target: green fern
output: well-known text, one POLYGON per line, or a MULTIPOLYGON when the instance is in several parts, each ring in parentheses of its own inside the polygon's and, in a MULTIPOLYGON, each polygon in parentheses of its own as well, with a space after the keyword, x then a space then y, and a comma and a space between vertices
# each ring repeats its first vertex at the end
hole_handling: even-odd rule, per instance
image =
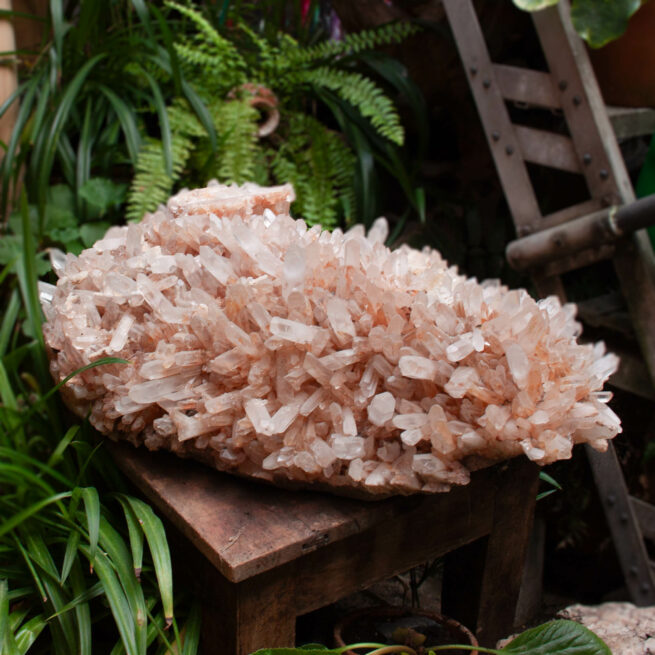
POLYGON ((295 214, 327 228, 335 227, 343 218, 349 223, 356 221, 358 212, 354 173, 356 160, 351 145, 306 111, 312 91, 328 90, 353 107, 384 138, 400 146, 405 135, 397 111, 386 93, 366 76, 344 67, 354 62, 345 58, 376 47, 400 41, 418 30, 413 24, 397 23, 350 35, 340 42, 330 41, 304 48, 290 35, 282 34, 272 41, 242 23, 231 31, 229 39, 223 36, 189 0, 166 0, 165 5, 179 13, 193 30, 175 41, 175 48, 184 74, 206 106, 218 137, 214 147, 196 115, 185 102, 176 99, 168 108, 172 134, 173 175, 168 176, 165 170, 162 144, 155 139, 148 140, 142 148, 129 197, 128 218, 135 219, 164 201, 177 186, 205 184, 212 177, 224 183, 242 183, 246 181, 292 183, 296 190, 295 214), (262 84, 277 96, 280 124, 275 134, 261 141, 257 135, 258 110, 251 106, 243 87, 247 83, 262 84))
POLYGON ((186 38, 175 43, 176 52, 183 66, 200 68, 205 78, 213 81, 228 89, 243 83, 247 80, 248 65, 236 46, 229 40, 221 36, 219 32, 209 23, 199 11, 193 8, 171 0, 167 0, 164 5, 176 10, 191 21, 198 30, 191 39, 186 38))
POLYGON ((220 181, 227 184, 232 183, 240 184, 253 179, 256 165, 257 135, 257 121, 260 114, 245 100, 234 100, 217 104, 214 109, 213 116, 219 142, 219 147, 216 158, 215 177, 220 181))
POLYGON ((358 109, 361 114, 366 117, 382 136, 399 145, 403 145, 404 137, 404 131, 397 112, 393 104, 384 91, 371 80, 358 73, 345 71, 325 66, 307 71, 301 74, 301 78, 307 83, 316 87, 321 87, 331 90, 358 109))
POLYGON ((297 112, 290 117, 290 129, 285 142, 273 157, 271 166, 276 181, 280 183, 290 181, 296 189, 297 199, 293 206, 294 213, 303 217, 310 225, 319 224, 328 229, 333 228, 339 223, 339 204, 347 210, 346 217, 352 221, 355 216, 355 196, 352 178, 352 172, 355 161, 352 153, 339 136, 311 117, 297 112))
POLYGON ((404 22, 386 24, 374 29, 365 30, 360 32, 347 35, 342 41, 328 40, 307 48, 299 48, 297 42, 292 39, 281 44, 282 53, 291 66, 305 65, 312 62, 332 60, 340 56, 357 54, 368 50, 372 50, 380 46, 398 43, 421 30, 415 24, 404 22))
POLYGON ((140 151, 128 197, 127 220, 140 220, 145 212, 154 211, 159 204, 165 203, 172 192, 176 181, 180 179, 193 148, 193 138, 206 134, 195 114, 179 99, 167 109, 172 135, 171 149, 173 169, 171 175, 167 175, 162 141, 152 138, 147 140, 140 151))

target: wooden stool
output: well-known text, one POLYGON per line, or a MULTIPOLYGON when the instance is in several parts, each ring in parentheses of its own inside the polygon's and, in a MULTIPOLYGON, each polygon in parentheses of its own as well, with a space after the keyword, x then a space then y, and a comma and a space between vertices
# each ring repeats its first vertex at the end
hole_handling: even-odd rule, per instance
POLYGON ((479 549, 462 548, 456 570, 462 574, 444 576, 444 613, 460 619, 477 613, 477 632, 482 644, 491 644, 512 630, 532 520, 538 480, 536 466, 522 458, 474 472, 470 484, 441 495, 401 497, 369 502, 307 491, 291 492, 226 475, 166 453, 152 453, 123 444, 112 444, 110 450, 122 470, 193 547, 198 556, 186 557, 193 568, 203 602, 203 652, 246 655, 262 647, 294 646, 296 617, 329 604, 379 581, 486 537, 486 546, 481 558, 479 549))

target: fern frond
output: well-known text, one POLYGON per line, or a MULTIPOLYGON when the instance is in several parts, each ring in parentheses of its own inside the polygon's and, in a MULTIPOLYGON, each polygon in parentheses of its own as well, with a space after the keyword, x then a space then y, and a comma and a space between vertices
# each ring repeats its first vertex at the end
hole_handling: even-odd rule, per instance
POLYGON ((397 112, 393 104, 381 88, 368 78, 358 73, 323 66, 312 70, 307 70, 300 74, 301 78, 308 84, 329 89, 358 109, 362 116, 367 117, 380 135, 401 146, 404 141, 404 131, 397 112))
POLYGON ((211 76, 214 81, 219 80, 228 89, 244 82, 246 78, 247 64, 236 46, 230 41, 222 36, 199 11, 193 8, 171 0, 166 0, 165 5, 174 9, 191 20, 197 29, 194 38, 176 42, 174 47, 182 64, 200 67, 205 73, 211 76))
MULTIPOLYGON (((270 165, 277 183, 291 182, 294 186, 297 199, 293 206, 294 214, 303 218, 309 224, 319 224, 328 229, 335 228, 339 221, 339 203, 344 208, 354 208, 354 193, 353 178, 354 156, 347 146, 338 136, 312 117, 302 114, 291 114, 290 119, 290 131, 285 142, 273 157, 270 165)), ((346 214, 347 219, 353 217, 346 214)))
POLYGON ((409 22, 396 22, 383 25, 379 27, 347 35, 342 41, 328 40, 307 48, 298 48, 297 43, 293 45, 285 43, 281 43, 282 52, 291 65, 304 65, 309 63, 331 59, 341 56, 357 54, 364 51, 372 50, 377 47, 401 42, 406 38, 420 31, 418 26, 409 22))
POLYGON ((215 169, 215 176, 223 183, 241 183, 252 180, 255 174, 257 142, 257 121, 260 114, 245 100, 233 100, 214 104, 212 108, 212 115, 219 143, 215 169))
POLYGON ((166 170, 162 142, 153 138, 146 142, 140 151, 128 197, 128 205, 126 215, 127 220, 140 220, 146 212, 154 211, 159 204, 165 203, 171 194, 175 183, 181 177, 193 145, 192 139, 186 135, 173 132, 171 145, 173 165, 172 175, 166 174, 166 170))

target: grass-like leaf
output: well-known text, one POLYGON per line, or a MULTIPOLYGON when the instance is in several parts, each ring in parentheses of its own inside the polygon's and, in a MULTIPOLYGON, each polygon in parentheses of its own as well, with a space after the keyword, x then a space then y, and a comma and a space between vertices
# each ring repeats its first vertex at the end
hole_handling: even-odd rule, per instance
POLYGON ((56 503, 72 495, 71 491, 61 492, 45 498, 32 504, 19 512, 11 516, 0 525, 0 536, 1 536, 16 528, 29 518, 51 504, 56 503))
POLYGON ((135 623, 129 602, 115 572, 106 555, 100 549, 96 554, 95 559, 91 558, 88 548, 81 546, 82 551, 95 566, 95 570, 101 582, 124 647, 128 655, 138 655, 144 651, 137 650, 136 632, 135 623))
POLYGON ((171 623, 173 619, 173 592, 172 569, 170 554, 163 525, 150 506, 140 500, 126 495, 125 499, 133 510, 144 533, 152 556, 167 624, 171 623))
POLYGON ((135 513, 130 504, 125 496, 119 495, 116 497, 122 506, 128 529, 128 534, 132 556, 134 572, 137 579, 140 579, 142 570, 144 546, 144 531, 139 523, 135 513))
POLYGON ((85 512, 89 537, 89 551, 92 563, 96 552, 99 537, 100 515, 100 504, 97 490, 93 487, 83 487, 81 493, 85 508, 85 512))

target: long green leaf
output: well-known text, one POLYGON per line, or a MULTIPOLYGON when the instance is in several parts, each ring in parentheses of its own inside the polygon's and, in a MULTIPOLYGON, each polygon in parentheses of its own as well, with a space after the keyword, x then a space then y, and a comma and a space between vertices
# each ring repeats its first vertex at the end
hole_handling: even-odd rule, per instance
POLYGON ((200 639, 201 617, 201 609, 198 602, 194 602, 184 626, 183 637, 183 647, 181 655, 196 655, 198 648, 200 639))
POLYGON ((80 533, 72 530, 67 540, 62 567, 60 579, 60 583, 64 585, 75 561, 78 555, 78 548, 80 540, 80 533))
POLYGON ((36 514, 49 505, 59 502, 65 498, 70 497, 72 492, 68 491, 50 496, 32 504, 16 514, 13 515, 0 525, 0 537, 14 529, 32 516, 36 514))
POLYGON ((134 512, 143 530, 152 556, 166 620, 169 625, 173 618, 173 587, 171 559, 163 523, 155 514, 151 507, 142 501, 127 495, 125 498, 134 512))
POLYGON ((118 495, 117 497, 123 509, 128 529, 128 534, 132 556, 134 572, 138 580, 140 578, 143 560, 144 533, 132 508, 124 496, 118 495))
POLYGON ((130 109, 125 101, 118 96, 113 90, 104 85, 100 84, 98 88, 105 96, 110 103, 120 123, 129 155, 133 165, 136 165, 141 142, 139 131, 137 125, 134 108, 130 109))
POLYGON ((106 555, 100 549, 93 560, 87 547, 81 545, 81 549, 90 561, 94 563, 96 573, 101 582, 124 647, 128 655, 140 655, 144 652, 137 649, 134 618, 125 592, 120 583, 117 576, 106 555))
POLYGON ((7 351, 8 344, 13 331, 16 329, 16 321, 20 307, 20 297, 17 289, 13 289, 9 297, 9 301, 5 307, 3 313, 2 323, 0 326, 0 357, 3 357, 7 351))
POLYGON ((98 553, 105 552, 115 570, 131 610, 134 623, 134 630, 135 640, 140 653, 145 652, 147 637, 147 611, 142 587, 138 582, 134 573, 129 551, 122 537, 109 523, 105 518, 101 515, 99 542, 100 546, 98 553))
MULTIPOLYGON (((76 190, 79 192, 90 177, 91 167, 91 159, 93 144, 93 138, 91 132, 92 101, 90 97, 86 103, 82 128, 78 145, 75 170, 76 176, 76 190)), ((78 210, 83 218, 86 216, 86 203, 78 197, 78 210)))
POLYGON ((38 196, 39 218, 42 222, 45 208, 46 192, 60 135, 67 120, 72 107, 77 100, 78 94, 90 72, 100 61, 106 57, 108 53, 103 53, 93 57, 83 65, 73 78, 63 94, 53 119, 48 136, 48 145, 39 166, 39 172, 37 177, 38 187, 38 196))
MULTIPOLYGON (((59 583, 58 572, 49 549, 40 533, 32 530, 25 530, 20 532, 29 555, 45 574, 41 579, 46 590, 48 598, 55 612, 59 612, 68 600, 59 583)), ((56 620, 52 625, 57 625, 66 643, 67 652, 76 652, 77 639, 74 622, 70 615, 64 613, 56 616, 56 620)))
POLYGON ((14 127, 2 163, 2 214, 5 215, 10 204, 9 193, 10 185, 14 172, 17 176, 19 166, 15 165, 17 147, 31 113, 37 91, 39 89, 43 75, 35 74, 27 84, 27 89, 22 99, 19 111, 14 123, 14 127))
POLYGON ((32 618, 20 626, 16 634, 16 645, 20 654, 23 655, 28 652, 32 645, 43 630, 47 626, 47 622, 41 614, 32 618))
POLYGON ((91 612, 88 603, 89 600, 104 591, 100 583, 87 588, 85 580, 82 571, 81 564, 78 558, 75 562, 71 574, 71 580, 75 597, 73 600, 76 618, 78 637, 79 655, 92 655, 92 637, 91 612))
POLYGON ((100 516, 100 504, 97 490, 93 487, 84 487, 82 490, 82 497, 84 502, 87 525, 89 536, 89 550, 92 562, 96 552, 99 534, 100 516))
POLYGON ((8 631, 9 613, 9 600, 8 596, 9 592, 8 585, 8 581, 4 579, 0 579, 0 648, 5 642, 5 638, 8 631))
POLYGON ((168 176, 172 176, 173 169, 172 156, 172 137, 166 104, 164 100, 162 92, 159 85, 153 76, 145 69, 141 67, 141 72, 149 84, 152 94, 152 100, 158 115, 165 165, 165 171, 168 176))
POLYGON ((61 0, 50 0, 50 12, 57 55, 60 62, 63 54, 63 40, 66 30, 63 14, 63 8, 61 0))

